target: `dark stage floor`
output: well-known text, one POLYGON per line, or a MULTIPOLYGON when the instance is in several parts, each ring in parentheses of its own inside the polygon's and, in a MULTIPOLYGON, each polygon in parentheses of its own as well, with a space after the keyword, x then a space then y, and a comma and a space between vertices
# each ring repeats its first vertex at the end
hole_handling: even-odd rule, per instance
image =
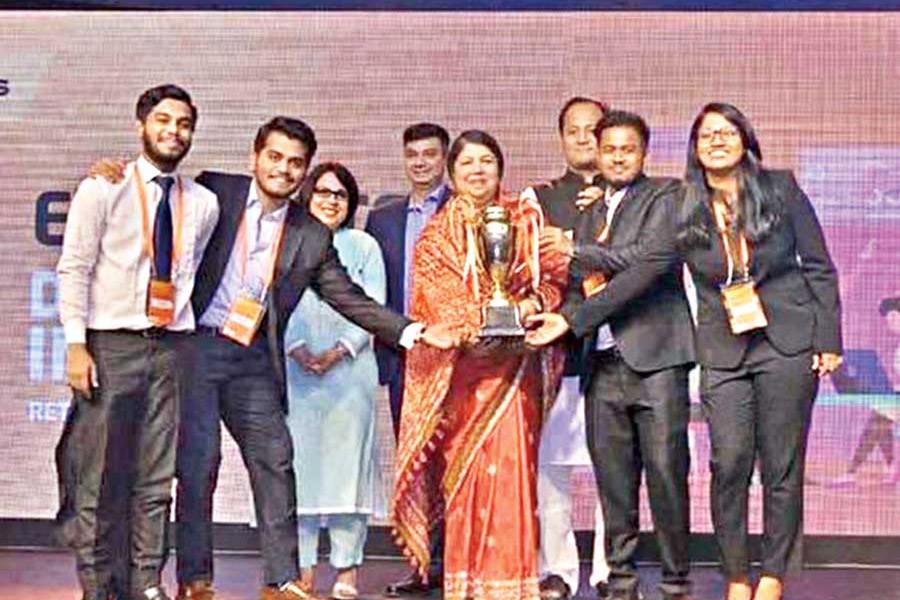
MULTIPOLYGON (((75 600, 79 598, 72 557, 62 552, 0 551, 0 600, 75 600)), ((900 570, 842 568, 838 569, 808 569, 790 579, 786 600, 900 600, 900 570)), ((255 600, 258 591, 259 557, 250 555, 217 555, 217 598, 224 600, 255 600)), ((378 600, 385 584, 404 575, 408 568, 396 559, 370 559, 363 565, 360 577, 360 588, 363 593, 362 600, 378 600)), ((693 574, 696 600, 721 600, 722 586, 717 570, 710 567, 696 567, 693 574)), ((653 566, 642 567, 642 589, 647 600, 659 598, 654 586, 659 574, 653 566)), ((330 569, 322 569, 317 587, 323 594, 330 589, 332 574, 330 569)), ((171 564, 165 573, 170 592, 174 595, 174 574, 171 564)), ((589 599, 594 597, 583 580, 580 599, 589 599)))

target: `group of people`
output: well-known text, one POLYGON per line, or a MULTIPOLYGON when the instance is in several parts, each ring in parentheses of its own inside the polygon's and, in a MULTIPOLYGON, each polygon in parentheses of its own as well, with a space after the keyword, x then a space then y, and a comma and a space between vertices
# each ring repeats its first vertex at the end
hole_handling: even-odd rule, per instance
POLYGON ((335 578, 331 598, 355 599, 369 515, 378 508, 374 403, 378 382, 388 386, 397 450, 397 471, 391 512, 396 540, 415 568, 409 577, 388 587, 386 595, 421 594, 440 587, 447 600, 570 598, 579 587, 578 557, 571 520, 570 469, 591 464, 598 488, 591 583, 600 598, 641 599, 635 558, 638 536, 638 490, 644 472, 662 565, 661 594, 669 600, 689 599, 688 373, 696 361, 702 366, 701 398, 712 442, 712 510, 729 600, 779 600, 790 553, 801 530, 804 450, 818 379, 841 364, 840 314, 836 274, 810 203, 789 173, 764 169, 754 130, 744 115, 728 104, 706 105, 692 125, 685 181, 644 175, 650 130, 641 117, 581 96, 568 100, 559 113, 558 128, 566 169, 563 177, 516 194, 503 189, 504 155, 498 141, 482 130, 467 130, 453 140, 441 126, 424 122, 407 127, 402 142, 410 193, 376 199, 363 231, 352 228, 361 194, 350 170, 333 161, 308 169, 318 145, 312 129, 300 120, 277 116, 258 129, 251 156, 252 176, 203 171, 195 180, 176 172, 191 143, 198 112, 186 90, 167 84, 142 93, 135 110, 143 152, 133 162, 100 161, 73 197, 58 268, 60 315, 67 339, 67 372, 75 397, 57 452, 61 491, 60 532, 74 553, 85 600, 167 599, 161 580, 172 478, 176 476, 177 600, 213 599, 212 505, 220 459, 220 420, 236 440, 250 477, 263 560, 262 600, 313 599, 320 526, 328 527, 335 578), (486 207, 503 206, 515 239, 506 290, 526 331, 523 339, 482 336, 483 310, 495 289, 479 245, 486 207), (747 539, 748 487, 757 458, 764 488, 763 572, 753 589, 747 539), (698 293, 696 327, 684 292, 683 265, 687 265, 698 293))

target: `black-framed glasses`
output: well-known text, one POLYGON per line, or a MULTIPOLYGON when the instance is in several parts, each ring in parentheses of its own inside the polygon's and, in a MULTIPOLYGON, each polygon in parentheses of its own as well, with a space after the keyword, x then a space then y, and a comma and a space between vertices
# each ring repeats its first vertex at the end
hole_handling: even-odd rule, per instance
POLYGON ((349 196, 346 190, 337 190, 321 187, 315 187, 312 193, 317 197, 323 199, 329 199, 333 198, 337 200, 348 200, 349 196))

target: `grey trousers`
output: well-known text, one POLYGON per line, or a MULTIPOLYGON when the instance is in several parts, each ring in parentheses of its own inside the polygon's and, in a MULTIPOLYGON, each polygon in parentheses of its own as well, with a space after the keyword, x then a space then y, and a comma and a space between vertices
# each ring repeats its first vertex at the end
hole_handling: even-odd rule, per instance
POLYGON ((59 537, 75 554, 78 577, 86 599, 106 599, 107 594, 126 592, 138 597, 143 590, 158 585, 166 551, 165 529, 168 522, 175 463, 179 389, 178 349, 186 337, 182 334, 158 332, 88 331, 88 348, 97 366, 99 385, 89 398, 76 393, 57 453, 60 483, 59 537))

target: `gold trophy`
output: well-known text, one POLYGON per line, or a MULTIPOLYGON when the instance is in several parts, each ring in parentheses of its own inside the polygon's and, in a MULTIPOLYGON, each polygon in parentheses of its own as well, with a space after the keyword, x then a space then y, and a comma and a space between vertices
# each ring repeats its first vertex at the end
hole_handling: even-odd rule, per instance
POLYGON ((491 279, 492 285, 491 297, 483 310, 483 326, 481 334, 483 338, 499 337, 510 338, 522 338, 525 334, 517 307, 510 299, 507 289, 509 272, 514 258, 515 238, 507 211, 503 206, 491 204, 485 208, 480 235, 482 259, 491 279))

